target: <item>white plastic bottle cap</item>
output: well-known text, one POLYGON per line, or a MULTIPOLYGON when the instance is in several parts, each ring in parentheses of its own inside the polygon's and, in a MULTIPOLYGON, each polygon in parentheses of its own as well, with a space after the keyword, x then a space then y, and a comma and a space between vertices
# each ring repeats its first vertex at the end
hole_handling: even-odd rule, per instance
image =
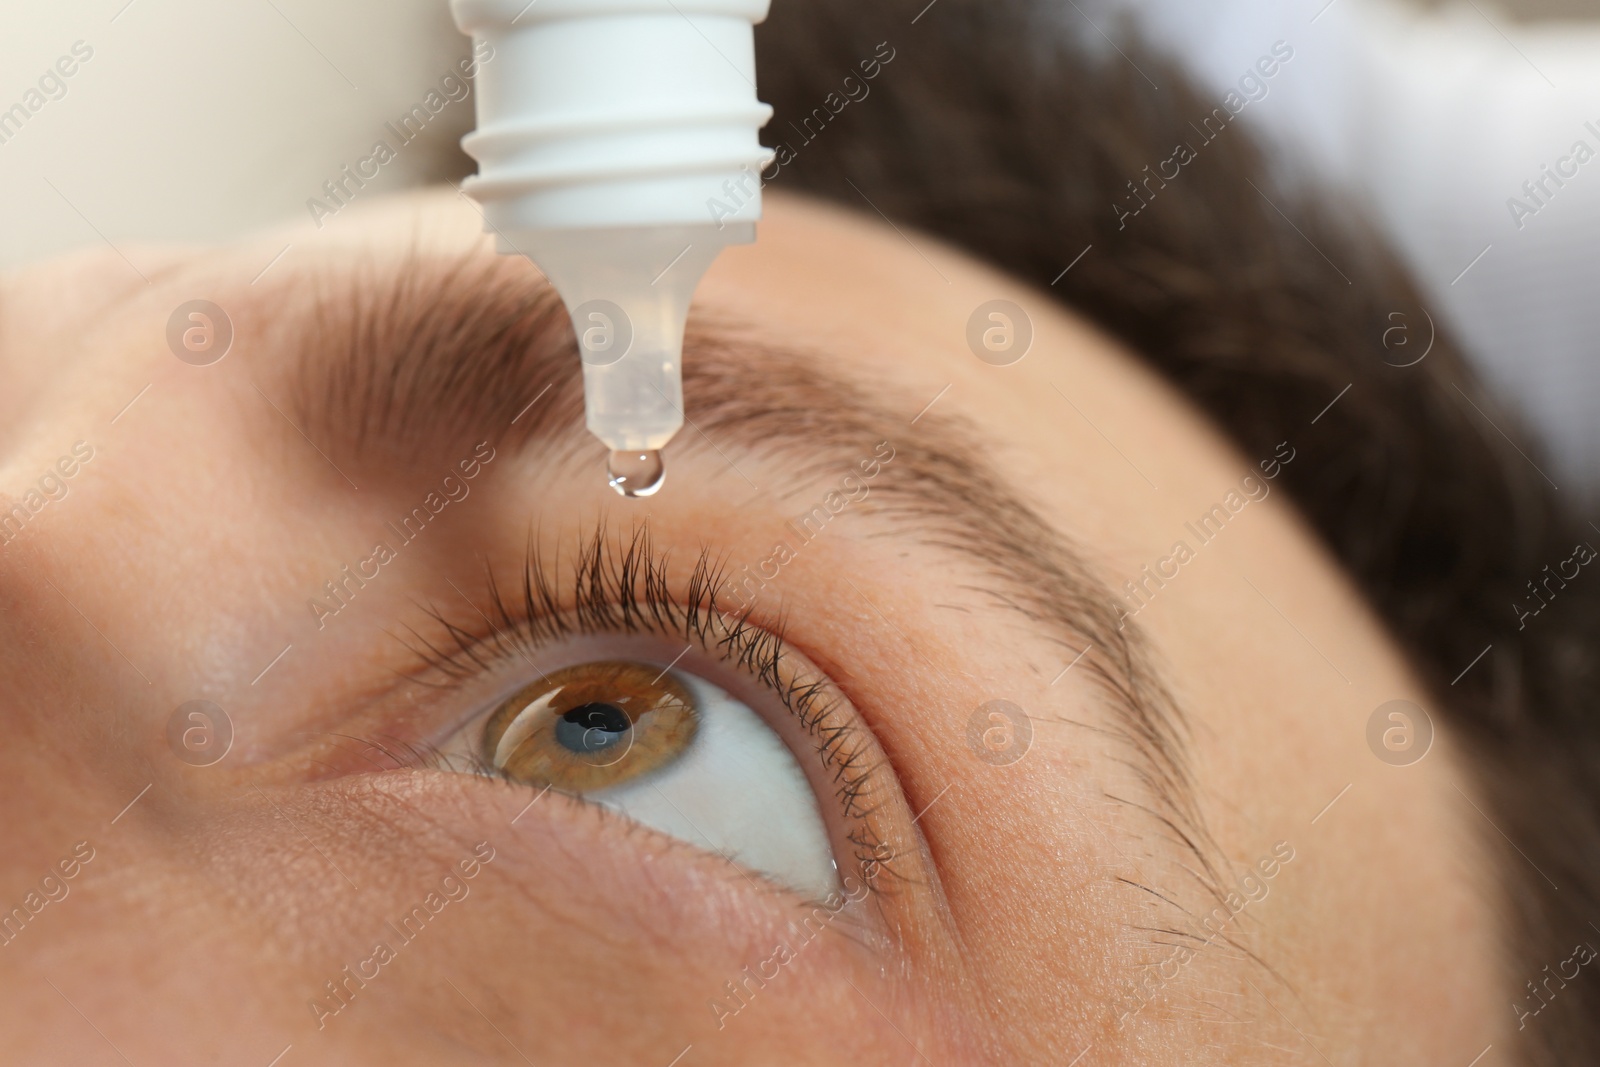
POLYGON ((702 274, 725 245, 751 242, 761 211, 760 172, 773 158, 758 137, 772 110, 756 99, 753 25, 766 17, 770 0, 452 0, 455 19, 482 53, 477 76, 478 129, 462 141, 481 169, 463 188, 480 203, 500 251, 524 253, 543 269, 566 302, 583 350, 588 426, 614 451, 660 449, 682 424, 681 349, 688 304, 702 274))
MULTIPOLYGON (((480 64, 477 76, 478 129, 463 140, 463 148, 480 163, 480 174, 464 187, 487 208, 491 223, 502 230, 688 224, 711 221, 706 202, 727 198, 723 183, 765 166, 772 158, 757 137, 772 111, 756 99, 752 26, 767 17, 768 0, 453 0, 454 17, 461 29, 493 47, 492 58, 480 64)), ((737 207, 729 221, 757 221, 758 194, 737 207)))

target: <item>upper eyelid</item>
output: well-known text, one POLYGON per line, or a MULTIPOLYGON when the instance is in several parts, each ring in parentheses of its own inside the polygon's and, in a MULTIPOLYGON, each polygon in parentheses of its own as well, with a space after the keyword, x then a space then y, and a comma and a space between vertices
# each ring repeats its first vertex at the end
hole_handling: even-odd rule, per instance
MULTIPOLYGON (((602 527, 580 545, 570 565, 530 547, 518 604, 509 603, 489 571, 489 612, 477 612, 480 628, 453 622, 435 607, 424 610, 442 628, 448 649, 411 630, 421 648, 411 645, 422 671, 444 675, 443 688, 469 685, 476 676, 501 669, 548 641, 607 633, 636 633, 678 637, 745 671, 776 692, 805 735, 816 743, 816 758, 833 779, 829 795, 854 827, 847 836, 859 864, 869 860, 886 875, 898 877, 891 844, 882 837, 877 819, 879 781, 893 773, 856 711, 837 719, 834 712, 849 702, 823 674, 796 686, 788 698, 781 692, 784 657, 790 653, 780 630, 754 625, 749 610, 735 615, 717 609, 725 569, 708 551, 701 551, 680 596, 674 593, 667 574, 667 554, 657 551, 646 528, 639 528, 627 539, 611 537, 602 527), (564 575, 559 588, 554 575, 564 575)), ((411 743, 407 750, 425 753, 435 750, 432 745, 411 743)), ((475 721, 482 708, 459 720, 462 728, 475 721)))
POLYGON ((723 585, 723 568, 707 551, 701 551, 681 597, 673 595, 667 579, 667 556, 657 551, 647 529, 640 527, 628 541, 612 540, 603 528, 579 545, 570 577, 571 599, 559 592, 554 576, 563 570, 559 551, 547 558, 536 545, 530 548, 516 607, 509 603, 492 570, 486 572, 489 613, 477 610, 487 629, 456 622, 435 606, 424 607, 424 612, 440 628, 445 647, 408 626, 415 644, 406 641, 421 665, 455 682, 491 666, 482 659, 485 649, 498 659, 531 652, 540 643, 596 632, 649 632, 680 637, 709 650, 745 629, 762 634, 776 647, 782 646, 782 634, 751 627, 748 615, 720 611, 717 593, 723 585), (725 632, 718 638, 716 620, 720 620, 725 632))
MULTIPOLYGON (((570 573, 570 600, 559 591, 553 575, 563 572, 559 553, 546 557, 536 545, 530 547, 517 606, 508 603, 491 569, 487 572, 488 612, 473 608, 484 626, 463 625, 433 606, 422 609, 440 628, 446 648, 408 626, 413 642, 404 642, 416 658, 416 667, 407 677, 416 683, 444 690, 465 687, 479 677, 521 661, 543 673, 532 654, 545 645, 577 637, 611 633, 652 634, 677 638, 745 671, 782 697, 784 705, 810 736, 823 737, 817 751, 825 766, 838 766, 842 776, 856 767, 847 756, 859 724, 829 724, 836 706, 847 702, 823 676, 783 693, 781 676, 787 647, 781 628, 770 629, 751 623, 752 608, 737 614, 719 610, 718 593, 724 582, 724 569, 707 550, 701 550, 681 596, 674 594, 667 575, 668 555, 656 550, 647 528, 637 527, 629 539, 611 538, 603 527, 579 544, 570 573), (442 676, 443 682, 430 682, 425 675, 442 676)), ((869 768, 843 785, 841 796, 855 797, 877 768, 869 768)))

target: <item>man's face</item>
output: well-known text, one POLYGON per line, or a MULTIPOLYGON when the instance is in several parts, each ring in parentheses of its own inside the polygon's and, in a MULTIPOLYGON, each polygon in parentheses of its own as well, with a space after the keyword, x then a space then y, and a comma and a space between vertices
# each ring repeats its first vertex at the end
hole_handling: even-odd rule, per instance
POLYGON ((1242 456, 1125 352, 1031 290, 921 237, 803 202, 772 197, 758 244, 726 251, 701 286, 685 350, 687 415, 657 496, 624 501, 606 485, 604 448, 582 430, 579 363, 560 309, 531 265, 493 254, 469 203, 437 193, 395 200, 229 248, 87 255, 9 277, 0 291, 0 673, 10 742, 0 748, 7 845, 0 874, 0 1058, 17 1063, 864 1063, 1466 1063, 1507 1029, 1494 966, 1493 881, 1471 840, 1488 831, 1449 736, 1408 757, 1423 722, 1390 701, 1429 702, 1396 650, 1275 488, 1315 425, 1263 456, 1242 456))

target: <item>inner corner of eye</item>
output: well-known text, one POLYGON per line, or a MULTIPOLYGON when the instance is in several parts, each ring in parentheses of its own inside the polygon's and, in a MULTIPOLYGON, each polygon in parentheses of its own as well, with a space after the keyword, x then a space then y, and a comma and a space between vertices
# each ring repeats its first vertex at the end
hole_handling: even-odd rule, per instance
POLYGON ((595 660, 549 672, 497 704, 469 741, 476 765, 497 776, 541 788, 548 787, 585 797, 644 825, 728 857, 804 893, 821 898, 839 889, 837 864, 817 795, 794 753, 762 715, 718 685, 679 666, 631 660, 595 660))

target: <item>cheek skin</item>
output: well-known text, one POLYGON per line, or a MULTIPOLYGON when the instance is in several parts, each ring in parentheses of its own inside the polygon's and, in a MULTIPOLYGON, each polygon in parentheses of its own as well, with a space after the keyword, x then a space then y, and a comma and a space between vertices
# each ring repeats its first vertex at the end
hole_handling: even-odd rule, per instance
POLYGON ((104 1049, 73 1043, 82 1023, 48 986, 12 981, 41 967, 136 1063, 262 1049, 265 1063, 288 1042, 331 1063, 438 1064, 474 1057, 507 1058, 502 1040, 478 1011, 538 1062, 587 1062, 658 1067, 693 1043, 696 1063, 884 1063, 909 1054, 903 1039, 863 998, 869 995, 943 1063, 965 1060, 939 1033, 950 1013, 923 1010, 882 981, 879 958, 864 952, 844 917, 804 945, 790 925, 808 912, 786 896, 757 891, 724 861, 551 794, 524 812, 529 792, 426 772, 390 773, 297 790, 233 788, 234 804, 197 804, 180 782, 162 781, 116 829, 50 922, 70 914, 71 928, 42 926, 7 948, 15 968, 0 976, 9 1003, 39 1024, 6 1039, 4 1057, 26 1062, 97 1062, 104 1049), (394 947, 395 957, 320 1028, 310 1002, 370 956, 377 940, 394 947), (771 958, 778 943, 792 944, 798 955, 718 1028, 713 998, 732 1005, 724 985, 771 958), (470 889, 405 945, 392 928, 449 874, 470 889), (248 1002, 225 1014, 194 1010, 240 988, 252 990, 248 1002), (464 879, 459 864, 486 840, 494 857, 464 879), (605 1002, 593 1017, 574 1015, 575 1003, 605 1002))
MULTIPOLYGON (((867 1000, 882 1006, 940 1062, 962 1061, 938 1013, 895 993, 847 912, 807 943, 790 925, 812 912, 788 896, 750 884, 727 862, 552 793, 528 808, 533 793, 426 771, 349 778, 298 790, 248 790, 236 811, 198 819, 185 806, 158 813, 185 855, 174 856, 161 910, 143 943, 160 973, 211 974, 221 987, 254 989, 258 1030, 343 1062, 438 1063, 469 1049, 494 1058, 507 1055, 504 1041, 477 1011, 538 1062, 587 1062, 661 1067, 692 1043, 696 1063, 887 1063, 913 1056, 904 1039, 867 1000), (376 941, 388 942, 396 956, 319 1027, 311 999, 333 1005, 325 985, 371 956, 376 941), (391 928, 451 874, 470 888, 464 899, 450 902, 408 943, 391 928), (204 929, 248 949, 182 965, 193 902, 204 929), (795 947, 796 957, 763 985, 747 978, 783 942, 795 947), (470 880, 457 867, 484 840, 495 852, 470 880), (725 984, 744 980, 747 1004, 718 1018, 712 1000, 737 1007, 725 984), (604 1003, 590 1015, 573 1012, 578 1003, 604 1003)), ((108 990, 96 1007, 135 1062, 157 1062, 172 1051, 174 1035, 197 1033, 187 1019, 202 992, 157 979, 149 1002, 108 990)))

